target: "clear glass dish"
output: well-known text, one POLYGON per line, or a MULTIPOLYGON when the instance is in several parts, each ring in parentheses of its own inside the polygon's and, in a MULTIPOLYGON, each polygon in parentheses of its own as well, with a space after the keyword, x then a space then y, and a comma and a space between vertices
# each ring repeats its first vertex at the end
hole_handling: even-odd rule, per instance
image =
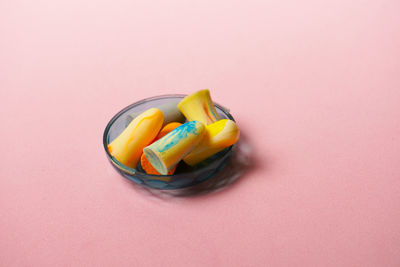
MULTIPOLYGON (((187 95, 173 94, 175 95, 163 95, 144 99, 130 105, 119 112, 110 120, 105 129, 103 137, 103 144, 107 157, 115 169, 124 177, 141 185, 155 189, 178 189, 194 185, 204 181, 212 177, 226 166, 233 152, 235 145, 229 147, 198 164, 194 167, 184 166, 179 165, 174 175, 150 175, 141 170, 140 164, 137 169, 135 169, 125 166, 113 157, 109 152, 107 146, 114 139, 125 129, 130 118, 150 108, 161 106, 172 101, 178 102, 187 95)), ((234 121, 234 119, 227 109, 218 104, 214 103, 216 110, 222 119, 229 119, 234 121)))

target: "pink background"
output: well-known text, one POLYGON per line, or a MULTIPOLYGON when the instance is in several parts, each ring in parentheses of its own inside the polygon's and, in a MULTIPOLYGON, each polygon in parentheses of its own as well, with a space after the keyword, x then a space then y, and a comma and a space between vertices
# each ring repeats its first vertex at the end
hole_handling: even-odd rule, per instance
POLYGON ((277 1, 197 1, 175 0, 171 1, 17 0, 1 0, 0 5, 0 120, 1 124, 0 185, 0 266, 400 266, 400 1, 277 1), (107 161, 102 145, 102 133, 109 119, 122 108, 142 98, 169 93, 190 93, 203 88, 210 88, 214 100, 230 108, 238 123, 253 155, 254 165, 237 182, 221 191, 201 196, 166 198, 151 194, 119 176, 107 161))

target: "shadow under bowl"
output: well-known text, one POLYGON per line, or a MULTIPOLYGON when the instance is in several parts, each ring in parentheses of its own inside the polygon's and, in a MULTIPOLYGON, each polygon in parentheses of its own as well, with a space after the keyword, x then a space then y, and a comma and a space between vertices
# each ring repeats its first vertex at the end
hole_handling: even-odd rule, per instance
MULTIPOLYGON (((235 145, 229 147, 210 157, 193 167, 183 164, 183 162, 179 163, 177 170, 173 175, 151 175, 144 172, 139 164, 136 169, 125 166, 109 153, 107 146, 111 142, 125 129, 130 119, 150 108, 157 107, 176 102, 177 105, 186 95, 175 94, 173 95, 163 95, 144 99, 130 105, 119 112, 110 120, 105 129, 103 137, 103 144, 107 157, 114 167, 122 176, 143 186, 155 189, 160 189, 164 190, 185 188, 199 183, 208 180, 224 168, 227 164, 233 152, 235 145)), ((214 103, 217 112, 222 119, 228 119, 235 121, 228 109, 218 104, 214 103)))

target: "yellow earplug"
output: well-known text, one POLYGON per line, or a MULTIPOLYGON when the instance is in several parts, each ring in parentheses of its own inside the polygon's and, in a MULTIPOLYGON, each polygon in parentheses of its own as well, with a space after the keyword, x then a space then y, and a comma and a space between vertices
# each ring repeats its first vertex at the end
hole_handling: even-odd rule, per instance
POLYGON ((194 148, 203 138, 205 130, 204 124, 198 121, 190 121, 176 128, 160 139, 143 149, 143 152, 150 163, 160 174, 165 175, 174 167, 178 164, 181 159, 191 152, 194 148))
POLYGON ((240 136, 240 132, 235 122, 227 119, 223 119, 216 122, 212 124, 206 126, 206 132, 201 142, 182 160, 189 165, 193 166, 211 156, 232 145, 236 143, 240 136))
POLYGON ((179 109, 188 121, 192 121, 196 120, 201 122, 206 125, 219 121, 220 117, 216 111, 210 96, 210 93, 208 89, 204 89, 187 96, 183 99, 182 99, 178 105, 179 109))
POLYGON ((111 155, 115 157, 118 161, 126 166, 133 168, 136 168, 138 162, 141 156, 143 148, 152 142, 159 132, 164 120, 161 110, 154 108, 150 108, 142 113, 131 121, 125 130, 115 139, 108 145, 108 149, 111 155))

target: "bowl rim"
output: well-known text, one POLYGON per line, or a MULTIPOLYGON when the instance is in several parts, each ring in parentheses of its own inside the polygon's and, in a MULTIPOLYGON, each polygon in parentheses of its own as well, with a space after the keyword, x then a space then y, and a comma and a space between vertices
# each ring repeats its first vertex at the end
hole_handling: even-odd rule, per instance
MULTIPOLYGON (((104 130, 103 135, 103 146, 105 150, 107 156, 110 161, 120 169, 131 175, 139 176, 141 178, 155 178, 153 179, 170 177, 171 178, 178 178, 186 175, 192 172, 185 172, 177 174, 169 175, 158 175, 148 174, 127 166, 119 162, 115 157, 111 155, 108 149, 107 137, 111 127, 117 119, 121 117, 124 113, 133 108, 144 103, 154 100, 169 98, 183 98, 188 95, 182 94, 165 94, 142 99, 127 106, 114 115, 107 124, 104 130)), ((235 120, 230 113, 229 109, 213 101, 214 106, 221 110, 229 119, 235 122, 235 120)), ((227 148, 224 154, 220 156, 223 157, 232 150, 235 145, 233 145, 227 148)), ((200 172, 203 168, 207 168, 207 166, 202 166, 195 170, 200 172)))

